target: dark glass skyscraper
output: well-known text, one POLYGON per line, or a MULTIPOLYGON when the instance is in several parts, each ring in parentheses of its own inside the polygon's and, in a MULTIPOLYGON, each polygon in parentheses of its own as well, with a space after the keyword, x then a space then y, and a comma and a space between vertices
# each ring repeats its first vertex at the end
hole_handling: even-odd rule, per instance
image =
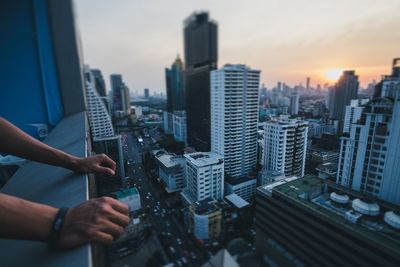
POLYGON ((334 87, 330 92, 329 109, 329 118, 332 120, 338 121, 338 132, 342 132, 343 128, 343 123, 345 114, 346 106, 350 104, 350 99, 357 99, 359 84, 358 77, 352 69, 348 71, 344 71, 342 75, 334 87))
POLYGON ((122 80, 122 75, 118 74, 111 74, 110 77, 111 86, 113 103, 112 104, 112 109, 113 113, 118 110, 122 110, 122 102, 121 87, 123 83, 122 80))
POLYGON ((199 151, 210 151, 210 71, 217 68, 217 60, 218 56, 217 45, 217 24, 209 19, 208 13, 203 12, 201 13, 195 13, 188 17, 184 22, 184 42, 185 78, 185 93, 187 121, 187 128, 188 144, 199 151))
POLYGON ((94 77, 95 81, 95 86, 98 93, 101 97, 105 97, 107 96, 106 89, 105 80, 104 82, 103 76, 101 70, 97 69, 92 69, 90 70, 94 77))
POLYGON ((171 113, 178 110, 184 110, 185 108, 184 90, 183 79, 183 64, 182 60, 178 56, 175 61, 172 65, 170 69, 166 68, 165 72, 166 78, 167 105, 167 111, 171 113))

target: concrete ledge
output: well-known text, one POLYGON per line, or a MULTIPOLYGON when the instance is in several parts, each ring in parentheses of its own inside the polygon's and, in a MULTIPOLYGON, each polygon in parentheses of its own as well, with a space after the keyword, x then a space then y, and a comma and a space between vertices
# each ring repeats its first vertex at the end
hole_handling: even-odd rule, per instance
MULTIPOLYGON (((76 174, 69 170, 34 162, 26 162, 15 174, 2 189, 1 192, 7 194, 19 197, 24 199, 57 207, 65 206, 69 207, 74 206, 88 199, 88 188, 87 175, 76 174)), ((92 261, 90 245, 85 245, 72 250, 68 250, 59 252, 49 252, 45 243, 38 242, 0 239, 0 266, 63 266, 86 267, 92 265, 92 261)), ((88 129, 85 112, 82 112, 63 119, 50 134, 45 140, 45 143, 74 155, 79 156, 87 156, 87 143, 88 129)))

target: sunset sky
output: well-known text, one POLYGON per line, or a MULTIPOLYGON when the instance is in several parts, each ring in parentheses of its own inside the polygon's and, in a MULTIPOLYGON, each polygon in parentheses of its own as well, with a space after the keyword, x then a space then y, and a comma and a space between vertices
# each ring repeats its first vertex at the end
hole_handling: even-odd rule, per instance
POLYGON ((219 66, 229 63, 242 63, 262 71, 261 83, 265 83, 268 88, 280 81, 293 85, 305 82, 306 77, 310 75, 312 84, 329 82, 326 73, 339 69, 354 69, 359 76, 362 86, 390 72, 391 58, 400 57, 400 0, 394 0, 218 0, 113 0, 75 0, 76 15, 82 41, 85 62, 94 68, 100 68, 108 83, 110 73, 121 73, 125 82, 132 91, 139 90, 140 94, 145 86, 151 90, 164 91, 165 85, 164 68, 170 66, 177 54, 183 55, 183 20, 194 11, 209 11, 211 18, 217 21, 219 29, 219 66))

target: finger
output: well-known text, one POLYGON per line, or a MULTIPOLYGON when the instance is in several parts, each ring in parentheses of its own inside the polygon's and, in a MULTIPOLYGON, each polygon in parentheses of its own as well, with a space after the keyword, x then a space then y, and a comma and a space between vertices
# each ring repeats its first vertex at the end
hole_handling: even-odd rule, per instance
POLYGON ((99 231, 96 231, 95 234, 94 234, 90 236, 91 240, 92 241, 101 243, 109 245, 111 245, 114 240, 114 237, 111 235, 110 234, 99 231))
POLYGON ((102 220, 98 227, 103 232, 111 235, 115 238, 119 237, 124 232, 124 228, 112 222, 107 219, 103 219, 105 220, 102 220))
POLYGON ((107 202, 111 205, 113 209, 123 214, 129 215, 129 209, 127 205, 115 199, 111 198, 107 198, 107 202))
POLYGON ((109 217, 110 220, 115 223, 123 227, 125 227, 129 224, 130 220, 129 216, 123 214, 114 210, 115 209, 111 209, 109 217))
POLYGON ((102 164, 100 165, 104 165, 112 168, 115 168, 116 164, 113 160, 106 155, 104 154, 102 154, 101 157, 101 162, 102 164))
POLYGON ((97 166, 96 168, 96 172, 99 173, 106 175, 114 176, 115 175, 115 171, 109 168, 100 166, 97 166))

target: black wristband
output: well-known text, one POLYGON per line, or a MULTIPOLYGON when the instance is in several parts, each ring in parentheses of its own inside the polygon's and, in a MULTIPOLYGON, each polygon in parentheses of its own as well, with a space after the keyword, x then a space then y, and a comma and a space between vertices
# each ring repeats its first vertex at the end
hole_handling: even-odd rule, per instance
POLYGON ((60 238, 61 231, 65 220, 65 217, 69 209, 70 208, 65 207, 61 207, 58 211, 54 219, 52 226, 51 231, 49 235, 47 243, 48 243, 49 249, 54 249, 58 248, 58 242, 60 238))

